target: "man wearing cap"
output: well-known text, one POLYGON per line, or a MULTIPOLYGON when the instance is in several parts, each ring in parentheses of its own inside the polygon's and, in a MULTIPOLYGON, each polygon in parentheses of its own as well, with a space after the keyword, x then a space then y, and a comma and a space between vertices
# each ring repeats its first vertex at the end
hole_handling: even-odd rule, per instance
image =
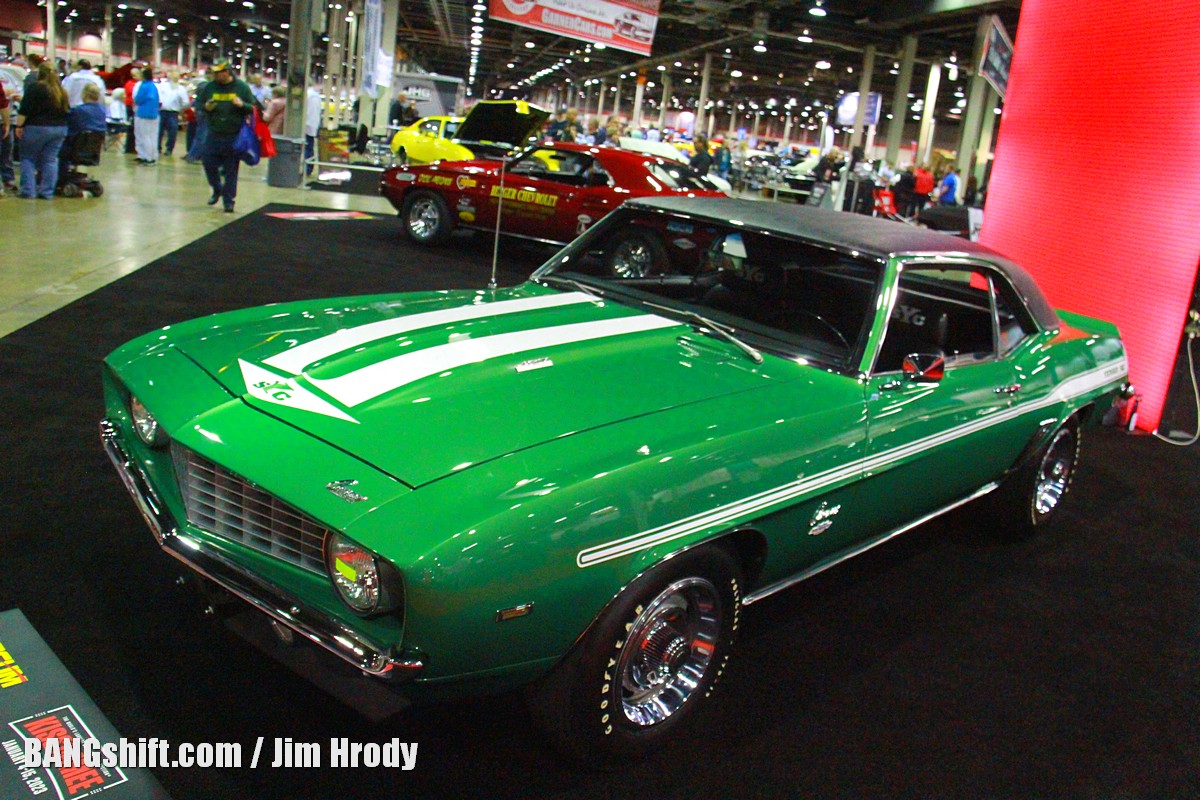
POLYGON ((226 212, 233 213, 237 189, 239 158, 233 148, 234 141, 256 102, 248 85, 233 75, 228 62, 219 61, 210 68, 211 80, 200 89, 196 102, 207 114, 207 138, 202 157, 203 166, 213 192, 207 204, 214 205, 221 199, 226 212))

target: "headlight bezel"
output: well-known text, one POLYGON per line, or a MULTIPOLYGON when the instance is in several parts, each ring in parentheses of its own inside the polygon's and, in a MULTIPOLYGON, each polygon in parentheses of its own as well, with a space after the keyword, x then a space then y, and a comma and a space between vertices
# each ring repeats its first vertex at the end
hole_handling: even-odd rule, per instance
POLYGON ((168 438, 161 425, 156 418, 136 396, 131 394, 129 398, 128 407, 131 426, 135 434, 142 443, 153 448, 161 448, 167 444, 168 438))
POLYGON ((324 544, 324 559, 327 572, 336 593, 346 607, 360 617, 368 618, 390 613, 402 606, 403 586, 399 573, 390 562, 338 532, 330 531, 326 536, 324 544), (361 592, 365 600, 356 600, 361 592))

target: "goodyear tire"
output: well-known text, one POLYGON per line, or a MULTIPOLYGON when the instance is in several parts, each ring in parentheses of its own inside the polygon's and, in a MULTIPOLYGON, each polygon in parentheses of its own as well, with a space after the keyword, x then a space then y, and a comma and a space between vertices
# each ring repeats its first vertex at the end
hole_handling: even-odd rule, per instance
POLYGON ((1081 439, 1081 431, 1078 417, 1071 417, 1055 430, 1046 443, 1009 477, 996 493, 997 513, 996 518, 1002 534, 1015 538, 1025 538, 1050 527, 1059 518, 1062 505, 1070 489, 1078 461, 1081 439))
POLYGON ((424 190, 415 190, 406 195, 400 215, 407 235, 413 242, 424 245, 434 245, 444 243, 449 237, 453 228, 453 222, 448 206, 440 195, 424 190))
POLYGON ((686 725, 724 670, 737 627, 742 587, 741 569, 735 557, 723 546, 711 545, 684 552, 643 574, 615 598, 563 661, 531 692, 532 712, 558 750, 585 762, 602 763, 646 755, 686 725))
POLYGON ((605 263, 613 276, 619 278, 636 278, 662 274, 669 271, 669 257, 666 247, 658 236, 648 231, 629 230, 616 235, 607 246, 605 254, 605 263))

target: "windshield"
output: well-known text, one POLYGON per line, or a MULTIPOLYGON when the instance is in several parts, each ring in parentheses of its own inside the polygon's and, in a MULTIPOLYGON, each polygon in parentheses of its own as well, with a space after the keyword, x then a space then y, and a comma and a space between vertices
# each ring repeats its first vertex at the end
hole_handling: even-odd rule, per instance
POLYGON ((883 266, 779 233, 656 210, 624 207, 611 214, 535 272, 533 280, 566 288, 591 287, 616 302, 644 305, 659 313, 675 308, 682 317, 698 314, 729 329, 751 346, 793 358, 801 358, 847 372, 856 371, 874 316, 883 266))

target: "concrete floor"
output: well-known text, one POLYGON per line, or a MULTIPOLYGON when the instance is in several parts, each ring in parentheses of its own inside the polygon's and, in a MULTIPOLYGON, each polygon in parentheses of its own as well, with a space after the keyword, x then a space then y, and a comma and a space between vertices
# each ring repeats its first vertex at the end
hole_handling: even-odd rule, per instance
POLYGON ((0 199, 0 246, 5 254, 0 260, 0 336, 6 335, 268 203, 275 202, 343 210, 358 210, 390 215, 396 213, 382 197, 273 187, 266 184, 267 162, 241 168, 236 214, 224 214, 220 206, 206 206, 210 191, 201 166, 184 162, 180 146, 174 158, 161 158, 156 166, 136 165, 135 158, 116 149, 104 152, 100 165, 84 170, 103 182, 103 197, 57 198, 51 201, 18 199, 10 193, 0 199))

